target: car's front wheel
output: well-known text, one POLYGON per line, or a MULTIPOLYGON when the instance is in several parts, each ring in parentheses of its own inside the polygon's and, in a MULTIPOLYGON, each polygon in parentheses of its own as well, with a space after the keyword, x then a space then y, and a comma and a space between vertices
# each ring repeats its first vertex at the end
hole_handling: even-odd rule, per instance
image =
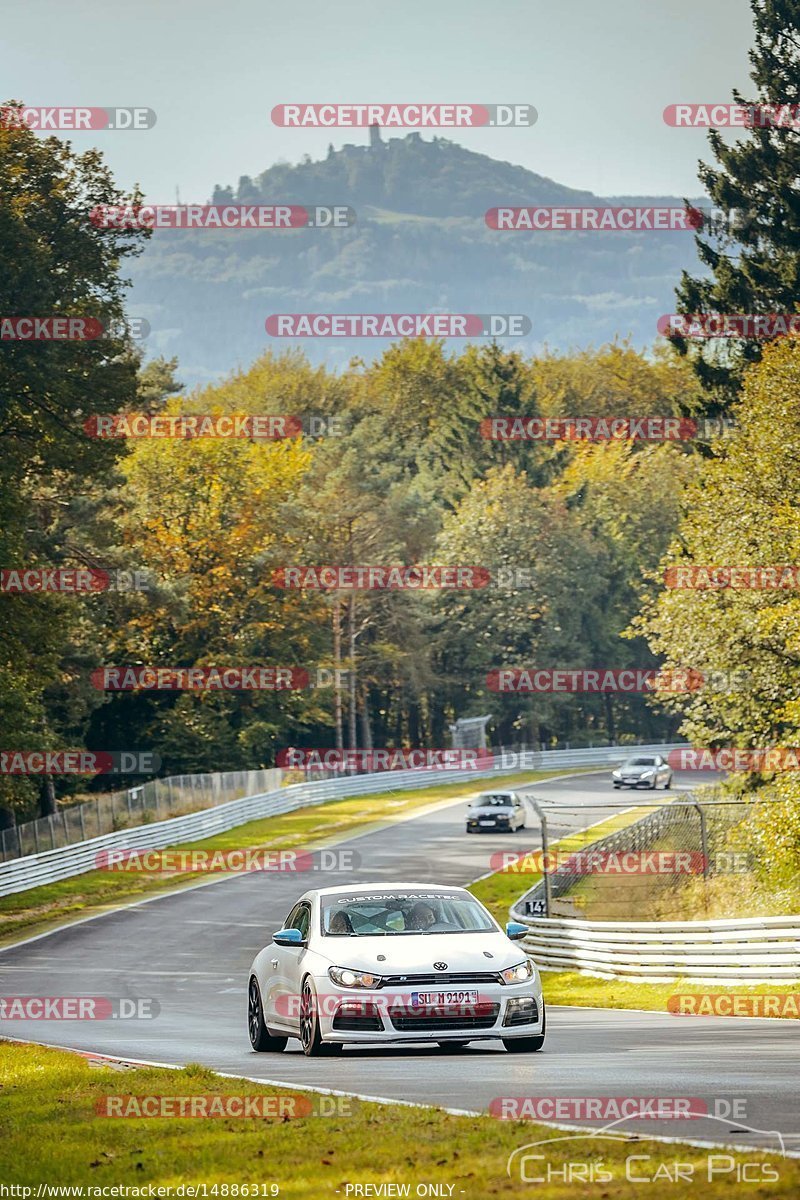
POLYGON ((258 983, 255 977, 251 977, 248 990, 248 1030, 252 1047, 256 1052, 281 1052, 287 1044, 288 1037, 271 1034, 264 1021, 263 1008, 258 983))
POLYGON ((300 1010, 300 1039, 304 1055, 310 1057, 338 1053, 342 1047, 341 1043, 323 1042, 319 1025, 317 997, 310 979, 306 978, 303 983, 301 995, 300 1010))
POLYGON ((542 1030, 540 1035, 531 1037, 526 1037, 502 1039, 505 1047, 507 1051, 514 1053, 536 1052, 542 1049, 545 1041, 546 1027, 546 1014, 543 1001, 542 1006, 542 1030))

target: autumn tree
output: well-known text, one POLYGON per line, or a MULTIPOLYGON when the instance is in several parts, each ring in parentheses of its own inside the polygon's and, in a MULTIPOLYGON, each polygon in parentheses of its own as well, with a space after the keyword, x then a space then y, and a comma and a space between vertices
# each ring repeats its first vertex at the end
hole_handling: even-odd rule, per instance
MULTIPOLYGON (((97 229, 88 218, 94 206, 130 202, 116 187, 97 150, 75 155, 70 146, 54 137, 43 138, 7 119, 0 128, 0 242, 3 248, 3 270, 0 279, 0 310, 5 317, 92 317, 103 324, 105 335, 92 340, 31 341, 4 340, 0 366, 0 560, 4 566, 81 566, 81 560, 68 551, 53 559, 48 529, 52 507, 64 503, 66 493, 80 494, 88 481, 110 470, 118 450, 86 436, 83 426, 87 418, 132 402, 136 394, 138 360, 125 331, 123 301, 125 281, 119 273, 123 258, 141 249, 142 232, 97 229)), ((61 726, 43 693, 62 679, 62 657, 75 637, 83 598, 40 594, 0 596, 0 721, 6 745, 23 748, 62 745, 71 732, 70 718, 61 726)), ((0 799, 9 805, 30 803, 37 791, 31 779, 0 778, 0 799)), ((41 791, 44 812, 53 806, 52 786, 41 791)))
POLYGON ((800 528, 796 519, 800 501, 800 406, 796 403, 800 381, 800 343, 788 338, 766 349, 762 362, 747 373, 741 400, 733 409, 737 428, 715 445, 715 458, 705 463, 684 497, 682 521, 660 567, 661 589, 635 626, 668 667, 734 673, 733 685, 663 698, 664 702, 683 715, 682 732, 697 745, 753 747, 796 744, 800 731, 800 701, 796 698, 800 659, 800 602, 794 587, 663 587, 664 578, 677 581, 676 570, 683 567, 778 567, 800 561, 800 528), (735 672, 744 673, 737 684, 735 672))

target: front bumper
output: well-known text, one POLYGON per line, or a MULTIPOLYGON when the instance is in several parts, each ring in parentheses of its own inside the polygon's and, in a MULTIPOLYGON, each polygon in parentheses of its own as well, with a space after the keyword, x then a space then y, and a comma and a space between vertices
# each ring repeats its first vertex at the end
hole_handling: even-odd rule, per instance
MULTIPOLYGON (((543 1001, 539 983, 532 981, 523 985, 480 984, 477 1003, 414 1008, 410 1002, 411 983, 404 994, 332 988, 327 980, 327 991, 319 1008, 320 1032, 323 1040, 346 1043, 421 1042, 456 1041, 537 1036, 543 1029, 543 1001)), ((317 981, 318 995, 326 985, 322 981, 317 981)))
POLYGON ((511 821, 505 821, 501 823, 481 824, 476 820, 468 820, 466 827, 468 832, 483 832, 487 833, 498 832, 510 832, 514 829, 511 821))

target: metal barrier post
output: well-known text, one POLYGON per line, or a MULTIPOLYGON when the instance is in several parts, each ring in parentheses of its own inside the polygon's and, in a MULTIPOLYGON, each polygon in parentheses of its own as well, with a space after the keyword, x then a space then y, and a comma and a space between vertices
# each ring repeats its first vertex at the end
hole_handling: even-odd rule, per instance
POLYGON ((709 862, 708 849, 707 826, 706 817, 701 804, 698 802, 694 802, 694 807, 699 815, 700 825, 701 851, 703 860, 703 874, 706 879, 709 874, 709 862))
POLYGON ((545 916, 550 918, 552 905, 551 883, 549 871, 549 841, 546 816, 539 801, 534 797, 527 797, 539 818, 541 831, 542 855, 542 871, 544 888, 545 916))

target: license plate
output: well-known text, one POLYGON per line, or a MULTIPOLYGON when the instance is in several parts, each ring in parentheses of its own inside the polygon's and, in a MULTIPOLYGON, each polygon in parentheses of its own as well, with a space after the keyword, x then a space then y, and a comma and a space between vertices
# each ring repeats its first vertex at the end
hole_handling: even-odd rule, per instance
POLYGON ((443 991, 411 992, 411 999, 412 1007, 436 1007, 454 1004, 477 1005, 479 994, 477 990, 450 990, 443 991))
POLYGON ((479 824, 485 826, 492 826, 496 823, 494 819, 479 819, 479 824))

